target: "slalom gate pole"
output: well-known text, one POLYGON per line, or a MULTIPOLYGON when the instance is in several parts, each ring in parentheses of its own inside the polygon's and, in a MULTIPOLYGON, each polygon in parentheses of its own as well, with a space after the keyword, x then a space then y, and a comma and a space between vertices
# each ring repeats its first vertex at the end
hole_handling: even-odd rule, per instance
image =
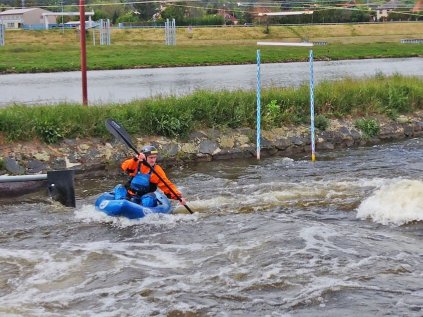
POLYGON ((260 51, 258 48, 257 53, 257 90, 256 94, 257 102, 257 110, 256 129, 257 140, 256 138, 256 143, 257 149, 256 147, 257 156, 257 160, 260 160, 260 150, 261 146, 260 144, 261 134, 260 130, 261 130, 260 124, 261 120, 261 88, 260 67, 260 51))
MULTIPOLYGON (((260 50, 257 50, 257 159, 260 159, 260 104, 260 50)), ((311 113, 312 123, 312 160, 315 161, 314 146, 314 98, 313 61, 313 53, 310 49, 310 94, 311 98, 310 105, 312 109, 311 113)), ((264 46, 268 46, 303 47, 311 47, 315 44, 308 42, 297 43, 283 42, 257 42, 257 45, 264 46)), ((298 13, 301 14, 310 14, 306 11, 298 13)), ((279 13, 274 15, 288 15, 279 13)))
POLYGON ((315 125, 314 106, 314 80, 313 59, 313 52, 311 49, 309 53, 310 75, 310 113, 311 125, 310 129, 311 139, 311 159, 314 163, 315 159, 315 128, 314 123, 315 125))

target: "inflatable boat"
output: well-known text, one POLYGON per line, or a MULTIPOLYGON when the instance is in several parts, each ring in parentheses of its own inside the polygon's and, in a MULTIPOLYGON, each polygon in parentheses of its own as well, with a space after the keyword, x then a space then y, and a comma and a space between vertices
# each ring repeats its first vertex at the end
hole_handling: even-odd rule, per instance
POLYGON ((173 209, 170 201, 161 191, 155 191, 154 194, 159 202, 156 207, 146 207, 134 202, 125 199, 126 195, 126 188, 122 185, 117 185, 112 192, 106 192, 99 196, 95 204, 96 209, 105 213, 110 216, 123 217, 130 219, 134 219, 141 218, 149 214, 156 213, 160 213, 167 214, 171 213, 173 209))

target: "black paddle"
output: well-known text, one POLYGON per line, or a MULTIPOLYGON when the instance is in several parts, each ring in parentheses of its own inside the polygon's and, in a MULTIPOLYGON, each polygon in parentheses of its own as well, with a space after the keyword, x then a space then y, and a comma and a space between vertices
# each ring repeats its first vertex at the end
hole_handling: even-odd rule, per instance
MULTIPOLYGON (((141 153, 135 148, 135 147, 132 143, 128 134, 122 126, 112 119, 108 118, 105 123, 106 127, 106 129, 118 139, 124 143, 130 148, 138 155, 141 153)), ((179 201, 182 202, 182 200, 174 191, 163 179, 146 160, 143 160, 143 164, 144 164, 149 167, 152 171, 164 184, 179 201)), ((185 203, 184 207, 192 214, 193 213, 191 209, 185 203)))

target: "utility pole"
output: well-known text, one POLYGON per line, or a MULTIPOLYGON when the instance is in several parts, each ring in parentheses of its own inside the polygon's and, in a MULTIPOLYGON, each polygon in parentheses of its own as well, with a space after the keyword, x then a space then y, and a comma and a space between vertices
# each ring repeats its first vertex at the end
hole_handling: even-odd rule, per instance
POLYGON ((62 14, 61 19, 62 29, 62 33, 64 33, 64 18, 63 14, 64 10, 64 0, 61 0, 61 10, 62 14))
POLYGON ((85 26, 85 5, 84 0, 80 0, 79 4, 80 6, 80 34, 81 56, 81 62, 82 84, 82 95, 83 103, 82 101, 83 106, 87 106, 88 102, 87 93, 87 80, 86 57, 86 36, 85 31, 86 33, 85 26))

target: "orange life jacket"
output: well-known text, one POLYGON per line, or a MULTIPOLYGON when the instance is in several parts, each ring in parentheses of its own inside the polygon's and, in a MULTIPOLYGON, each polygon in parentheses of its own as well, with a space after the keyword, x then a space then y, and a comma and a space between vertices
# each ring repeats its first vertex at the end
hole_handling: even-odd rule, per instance
MULTIPOLYGON (((157 185, 160 189, 165 194, 172 199, 178 199, 169 189, 164 183, 168 184, 171 189, 181 198, 181 194, 174 184, 168 179, 166 175, 161 166, 155 164, 153 167, 154 171, 151 174, 150 178, 150 182, 157 185), (154 172, 155 172, 160 175, 160 176, 164 181, 163 183, 159 178, 154 172)), ((139 161, 132 158, 123 162, 121 166, 122 170, 130 176, 135 176, 138 171, 139 167, 142 174, 150 174, 150 169, 147 165, 143 164, 139 164, 139 161)))

